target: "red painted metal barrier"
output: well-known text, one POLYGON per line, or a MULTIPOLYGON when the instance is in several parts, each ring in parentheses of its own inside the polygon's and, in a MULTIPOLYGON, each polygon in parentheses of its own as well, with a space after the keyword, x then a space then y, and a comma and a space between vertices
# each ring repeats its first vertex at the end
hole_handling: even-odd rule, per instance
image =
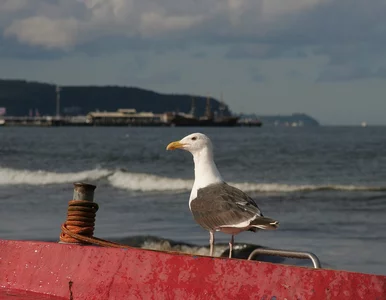
POLYGON ((195 256, 138 249, 119 249, 40 242, 16 241, 0 240, 0 299, 8 291, 21 291, 44 294, 59 298, 76 300, 83 299, 154 299, 158 300, 167 299, 223 299, 296 300, 343 299, 358 300, 386 300, 386 276, 373 275, 323 269, 315 269, 244 260, 195 256))

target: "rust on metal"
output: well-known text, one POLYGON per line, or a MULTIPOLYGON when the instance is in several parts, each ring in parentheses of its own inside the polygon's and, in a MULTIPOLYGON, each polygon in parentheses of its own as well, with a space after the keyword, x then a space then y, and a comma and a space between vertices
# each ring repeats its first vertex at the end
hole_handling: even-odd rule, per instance
POLYGON ((74 183, 73 201, 71 199, 68 204, 68 209, 66 221, 62 226, 62 230, 60 236, 60 242, 64 243, 90 244, 85 241, 72 236, 72 233, 80 236, 89 238, 93 237, 95 223, 96 213, 99 207, 97 203, 93 202, 94 198, 94 193, 96 186, 84 183, 74 183))
POLYGON ((73 300, 73 296, 72 287, 73 283, 70 279, 69 284, 69 286, 70 300, 73 300))
POLYGON ((78 200, 91 201, 91 203, 94 199, 94 192, 96 188, 96 186, 90 184, 82 183, 74 183, 74 187, 73 200, 78 200))
POLYGON ((98 211, 99 207, 97 203, 93 202, 94 198, 94 193, 96 186, 84 183, 74 183, 74 189, 73 200, 70 200, 68 204, 68 209, 66 221, 62 224, 61 229, 60 239, 59 243, 82 244, 90 245, 91 244, 108 247, 123 248, 127 248, 131 246, 112 242, 92 236, 94 235, 96 212, 98 211))

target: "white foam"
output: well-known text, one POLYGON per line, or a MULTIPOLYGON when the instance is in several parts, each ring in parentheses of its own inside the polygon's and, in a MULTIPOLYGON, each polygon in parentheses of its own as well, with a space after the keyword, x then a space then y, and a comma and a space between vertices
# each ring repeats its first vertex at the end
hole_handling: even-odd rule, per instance
MULTIPOLYGON (((178 179, 142 173, 134 173, 118 171, 108 177, 110 184, 117 188, 135 191, 151 192, 154 191, 163 191, 167 192, 174 191, 190 191, 193 185, 193 180, 177 178, 178 179)), ((307 185, 268 183, 256 183, 247 182, 243 183, 228 183, 246 192, 279 193, 309 191, 321 191, 325 190, 346 191, 385 191, 386 187, 361 186, 351 185, 307 185)))
MULTIPOLYGON (((42 185, 70 183, 80 181, 95 180, 107 178, 110 184, 117 188, 131 191, 154 192, 171 192, 190 191, 193 185, 193 180, 189 179, 173 178, 143 173, 124 172, 119 170, 115 171, 104 169, 94 169, 77 172, 59 173, 41 170, 37 171, 27 170, 20 170, 0 167, 0 185, 18 185, 22 184, 29 185, 42 185)), ((386 191, 386 186, 368 186, 346 185, 304 185, 290 184, 245 182, 243 183, 228 183, 246 192, 277 193, 299 192, 306 191, 386 191)))
POLYGON ((115 187, 128 190, 145 191, 149 192, 154 191, 175 191, 190 190, 193 184, 193 180, 177 179, 165 177, 142 173, 132 173, 128 172, 116 171, 113 175, 109 176, 108 179, 111 185, 115 187))
POLYGON ((108 176, 112 172, 105 169, 96 169, 83 171, 79 172, 61 173, 52 172, 40 170, 38 171, 24 170, 20 170, 8 168, 0 168, 0 185, 18 185, 22 184, 31 185, 42 185, 53 184, 70 183, 79 181, 92 180, 96 180, 108 176))
MULTIPOLYGON (((174 246, 171 245, 169 241, 160 241, 156 242, 152 241, 145 241, 145 242, 141 247, 141 248, 146 249, 164 251, 173 251, 180 252, 188 254, 197 255, 209 255, 209 247, 199 246, 180 245, 178 244, 174 246)), ((220 257, 223 252, 228 249, 228 245, 215 245, 214 249, 214 253, 213 253, 215 257, 220 257)))
POLYGON ((267 183, 258 184, 254 183, 232 183, 230 184, 246 192, 286 192, 309 191, 329 191, 327 190, 336 191, 381 191, 386 190, 386 187, 365 186, 347 185, 312 185, 291 185, 287 184, 267 183))

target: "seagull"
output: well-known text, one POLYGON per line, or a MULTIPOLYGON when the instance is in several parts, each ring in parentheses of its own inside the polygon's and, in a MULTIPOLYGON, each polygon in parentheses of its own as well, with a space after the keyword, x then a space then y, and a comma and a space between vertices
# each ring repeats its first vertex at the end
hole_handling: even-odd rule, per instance
POLYGON ((213 146, 211 140, 205 135, 201 133, 194 133, 185 137, 178 141, 172 142, 167 146, 166 150, 171 150, 180 149, 188 151, 193 155, 195 178, 191 192, 189 202, 189 206, 195 220, 200 226, 209 231, 210 237, 210 256, 213 256, 214 246, 214 233, 218 231, 231 235, 231 239, 229 243, 229 258, 231 258, 234 241, 234 236, 243 231, 250 231, 255 232, 259 229, 275 229, 279 227, 279 222, 270 218, 264 217, 258 206, 252 198, 242 191, 228 184, 224 181, 217 168, 213 158, 213 146))

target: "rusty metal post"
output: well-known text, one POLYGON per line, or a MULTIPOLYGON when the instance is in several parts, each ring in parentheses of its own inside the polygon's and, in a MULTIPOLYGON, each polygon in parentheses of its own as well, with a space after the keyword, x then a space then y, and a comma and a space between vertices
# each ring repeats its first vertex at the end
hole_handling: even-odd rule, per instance
POLYGON ((82 183, 74 183, 74 187, 73 200, 80 200, 93 202, 94 198, 94 192, 96 188, 96 186, 90 184, 82 183))
POLYGON ((98 209, 98 204, 94 202, 94 192, 97 186, 81 182, 79 183, 74 183, 73 199, 69 203, 66 221, 62 226, 62 230, 59 243, 72 244, 89 244, 86 240, 93 237, 95 222, 96 212, 98 209))

